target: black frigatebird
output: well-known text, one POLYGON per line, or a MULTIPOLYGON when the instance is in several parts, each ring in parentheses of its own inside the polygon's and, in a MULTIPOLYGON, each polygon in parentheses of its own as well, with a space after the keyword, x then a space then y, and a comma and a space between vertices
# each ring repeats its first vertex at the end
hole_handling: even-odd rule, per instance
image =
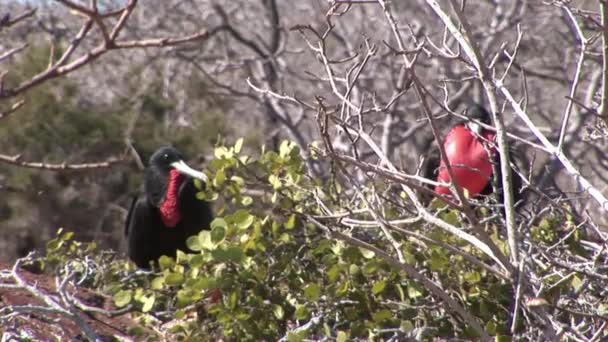
MULTIPOLYGON (((487 125, 491 124, 490 116, 484 107, 478 104, 473 104, 467 108, 466 114, 469 120, 455 125, 445 137, 443 146, 453 172, 456 184, 468 193, 468 198, 473 198, 479 195, 490 195, 495 191, 492 180, 496 170, 497 188, 497 203, 503 203, 500 161, 500 157, 494 141, 495 133, 482 127, 477 121, 487 125)), ((450 183, 450 177, 444 162, 438 157, 438 150, 434 156, 430 156, 425 169, 425 177, 444 183, 450 183)), ((518 173, 512 172, 512 178, 515 203, 521 198, 522 181, 518 173)), ((447 196, 451 195, 450 189, 445 186, 435 186, 435 192, 440 195, 447 196)))
POLYGON ((125 226, 125 234, 128 240, 128 256, 139 268, 149 268, 161 255, 174 256, 177 250, 187 251, 186 241, 188 237, 198 234, 203 229, 209 229, 213 216, 209 203, 196 198, 197 189, 194 183, 194 179, 198 179, 204 182, 208 180, 204 173, 194 170, 185 163, 181 154, 175 149, 171 147, 162 147, 152 155, 145 173, 144 187, 145 191, 142 197, 133 199, 127 218, 125 226))

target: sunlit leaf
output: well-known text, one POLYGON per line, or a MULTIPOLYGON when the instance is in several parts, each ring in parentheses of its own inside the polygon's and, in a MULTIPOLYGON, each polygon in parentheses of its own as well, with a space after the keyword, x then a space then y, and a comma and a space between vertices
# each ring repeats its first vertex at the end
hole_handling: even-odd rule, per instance
POLYGON ((244 139, 242 137, 236 140, 234 147, 234 152, 238 154, 241 151, 243 144, 244 139))
POLYGON ((300 320, 306 320, 309 318, 310 314, 308 309, 303 305, 297 305, 296 308, 294 315, 295 319, 300 320))
POLYGON ((123 307, 130 303, 132 299, 132 290, 122 290, 118 292, 113 296, 113 297, 115 305, 118 307, 123 307))
POLYGON ((211 240, 213 243, 218 244, 222 242, 225 239, 226 235, 226 229, 221 226, 217 226, 212 229, 210 234, 211 240))
POLYGON ((380 323, 384 321, 388 320, 392 318, 394 314, 389 310, 382 310, 372 314, 372 318, 375 322, 380 323))
POLYGON ((198 235, 197 235, 189 237, 186 241, 186 244, 189 249, 196 252, 202 250, 202 246, 198 235))
POLYGON ((359 250, 364 258, 369 259, 370 259, 374 258, 375 254, 374 252, 367 249, 361 248, 359 248, 359 250))
POLYGON ((348 336, 346 332, 342 331, 338 331, 336 338, 336 342, 346 342, 348 340, 348 336))
POLYGON ((305 297, 309 300, 313 302, 318 300, 321 294, 321 290, 318 284, 312 283, 310 283, 305 287, 304 292, 305 297))
POLYGON ((151 284, 151 288, 155 290, 159 290, 163 288, 165 282, 165 278, 161 276, 160 277, 156 277, 152 280, 151 284))
POLYGON ((273 312, 276 318, 280 320, 283 319, 284 315, 284 311, 282 307, 279 305, 273 305, 273 312))
POLYGON ((253 198, 249 196, 243 196, 241 199, 241 204, 246 207, 251 205, 253 202, 253 198))
POLYGON ((247 211, 248 210, 239 209, 232 215, 234 222, 239 229, 243 230, 248 228, 251 226, 255 219, 256 218, 247 211))
POLYGON ((171 268, 174 264, 174 262, 173 258, 164 255, 159 258, 159 265, 161 270, 167 269, 171 268))
POLYGON ((384 290, 386 286, 386 281, 384 280, 382 280, 375 283, 372 288, 372 293, 375 295, 377 295, 384 291, 384 290))
POLYGON ((165 283, 170 286, 177 286, 181 285, 184 281, 184 275, 180 273, 171 273, 166 276, 165 277, 165 283))
POLYGON ((290 230, 294 228, 295 228, 296 220, 296 215, 294 214, 292 214, 284 225, 286 229, 290 230))
POLYGON ((155 297, 153 294, 145 298, 144 302, 143 300, 142 312, 147 312, 151 310, 155 302, 155 297))
POLYGON ((415 299, 420 297, 424 294, 423 293, 419 286, 415 283, 410 283, 407 288, 408 298, 413 299, 415 299))

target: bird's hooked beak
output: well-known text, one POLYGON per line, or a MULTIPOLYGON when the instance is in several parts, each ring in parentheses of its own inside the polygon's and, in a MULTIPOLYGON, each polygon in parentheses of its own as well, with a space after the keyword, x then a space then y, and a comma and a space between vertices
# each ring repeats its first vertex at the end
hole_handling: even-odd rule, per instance
POLYGON ((208 177, 203 173, 199 171, 193 169, 189 166, 182 160, 169 164, 179 172, 183 174, 187 175, 200 180, 204 182, 208 182, 208 177))
POLYGON ((471 121, 467 122, 466 126, 469 130, 477 135, 481 135, 482 131, 483 131, 483 127, 479 124, 475 122, 471 121))

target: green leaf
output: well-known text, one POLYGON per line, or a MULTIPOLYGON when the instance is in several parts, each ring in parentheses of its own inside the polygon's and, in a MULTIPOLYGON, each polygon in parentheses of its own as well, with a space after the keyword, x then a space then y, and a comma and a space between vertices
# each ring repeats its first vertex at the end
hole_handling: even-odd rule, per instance
POLYGON ((199 234, 198 236, 199 242, 202 248, 205 249, 209 250, 213 250, 218 246, 212 242, 211 237, 211 232, 207 230, 202 230, 199 234))
POLYGON ((225 239, 226 235, 226 230, 224 227, 218 226, 211 230, 210 236, 213 243, 218 244, 222 242, 225 239))
POLYGON ((291 230, 291 229, 295 228, 296 220, 296 215, 294 214, 292 214, 284 225, 287 230, 291 230))
POLYGON ((273 308, 273 312, 276 318, 280 320, 283 319, 284 315, 284 311, 282 307, 279 305, 274 305, 273 308))
POLYGON ((57 250, 63 245, 63 241, 62 241, 58 239, 55 239, 48 241, 46 245, 48 251, 52 252, 57 250))
POLYGON ((225 169, 220 169, 216 174, 213 180, 213 185, 217 188, 221 187, 225 182, 226 178, 226 176, 224 170, 225 169))
POLYGON ((455 226, 459 226, 460 222, 459 217, 459 212, 456 210, 451 210, 441 216, 442 219, 446 222, 450 224, 455 226))
POLYGON ((186 254, 182 251, 181 250, 177 250, 176 253, 176 263, 180 264, 182 261, 186 261, 188 258, 186 254))
POLYGON ((219 227, 226 228, 227 226, 227 222, 222 218, 215 218, 211 223, 210 225, 210 229, 215 229, 213 228, 219 227))
POLYGON ((71 240, 74 234, 73 232, 65 232, 63 235, 62 233, 61 240, 66 241, 70 240, 70 238, 71 240))
POLYGON ((255 216, 251 215, 249 211, 242 209, 238 209, 232 216, 231 214, 231 218, 234 223, 237 227, 238 229, 243 230, 244 230, 250 227, 253 223, 255 219, 255 216))
POLYGON ((164 255, 159 258, 159 265, 161 270, 163 270, 171 268, 174 264, 174 260, 170 257, 164 255))
POLYGON ((131 302, 132 298, 132 290, 122 290, 118 292, 113 296, 113 297, 115 305, 118 307, 123 307, 127 305, 131 302))
POLYGON ((246 207, 252 204, 253 202, 253 198, 249 196, 243 196, 241 199, 241 204, 246 207))
POLYGON ((310 283, 305 287, 304 292, 305 297, 309 300, 313 302, 317 301, 319 298, 321 294, 321 290, 318 284, 312 283, 310 283))
POLYGON ((231 180, 239 186, 243 186, 244 184, 244 179, 242 177, 238 176, 233 176, 232 175, 231 180))
POLYGON ((277 176, 273 174, 271 175, 270 175, 268 179, 269 183, 273 188, 275 190, 276 190, 280 189, 282 185, 281 181, 278 176, 277 176))
POLYGON ((408 334, 414 330, 415 328, 414 324, 410 321, 408 320, 404 320, 406 321, 402 321, 401 325, 401 329, 407 334, 408 334))
POLYGON ((225 249, 217 249, 212 252, 212 257, 219 262, 232 262, 239 263, 244 259, 244 254, 242 250, 238 247, 229 247, 225 249))
POLYGON ((295 146, 296 147, 295 143, 292 142, 287 140, 283 140, 279 148, 279 155, 281 158, 285 158, 291 154, 291 153, 295 146))
POLYGON ((233 310, 237 307, 238 301, 238 297, 239 297, 237 292, 232 292, 228 297, 228 307, 232 310, 233 310))
POLYGON ((151 310, 154 304, 155 300, 155 297, 153 293, 151 296, 145 297, 142 308, 142 312, 146 313, 147 312, 151 310))
POLYGON ((468 272, 464 274, 464 280, 469 283, 472 284, 476 284, 480 282, 481 280, 481 276, 480 272, 474 271, 470 272, 468 272))
POLYGON ((200 267, 204 264, 204 260, 202 255, 198 254, 191 257, 188 263, 191 266, 189 267, 195 268, 200 267))
POLYGON ((495 335, 497 327, 495 322, 490 321, 485 325, 485 329, 487 333, 491 335, 495 335))
POLYGON ((165 283, 170 286, 177 286, 181 285, 184 281, 184 275, 180 273, 171 273, 166 276, 165 277, 165 283))
POLYGON ((405 294, 401 285, 400 284, 396 284, 395 287, 399 295, 400 301, 405 301, 405 294))
POLYGON ((224 146, 220 146, 216 148, 215 147, 214 154, 217 159, 230 159, 233 157, 233 153, 224 146))
POLYGON ((348 336, 346 332, 342 331, 338 331, 336 339, 336 342, 346 342, 348 338, 348 336))
POLYGON ((186 241, 186 244, 189 249, 195 252, 201 251, 203 248, 198 235, 196 235, 194 236, 188 237, 186 241))
POLYGON ((362 270, 365 275, 371 275, 375 274, 378 270, 380 265, 379 264, 377 260, 373 259, 371 259, 371 260, 364 264, 362 270))
POLYGON ((384 291, 384 290, 386 286, 386 281, 384 280, 382 280, 375 283, 372 288, 372 293, 375 295, 377 295, 384 291))
POLYGON ((154 278, 151 283, 151 288, 154 290, 161 290, 163 287, 165 282, 165 278, 161 276, 154 278))
POLYGON ((375 254, 374 252, 367 249, 361 248, 359 248, 360 251, 363 257, 367 259, 371 259, 374 258, 375 254))
POLYGON ((178 291, 177 292, 176 297, 177 301, 177 305, 180 309, 192 303, 196 300, 198 299, 191 290, 187 289, 182 289, 178 291))
POLYGON ((243 144, 244 139, 241 136, 236 142, 234 146, 234 152, 238 154, 241 151, 243 144))
POLYGON ((578 276, 574 275, 572 278, 571 282, 572 288, 573 286, 574 291, 578 292, 583 285, 585 284, 578 276))
POLYGON ((423 294, 420 288, 421 287, 414 283, 410 283, 407 288, 408 296, 408 298, 413 299, 415 299, 421 297, 423 294))
POLYGON ((337 297, 343 297, 348 294, 349 288, 349 283, 348 281, 344 281, 337 287, 336 292, 335 292, 337 297))
POLYGON ((310 314, 307 308, 303 305, 299 305, 296 305, 296 309, 294 313, 294 318, 298 320, 306 320, 308 319, 310 314))
POLYGON ((327 273, 327 276, 330 283, 334 283, 338 278, 341 272, 340 266, 336 265, 335 265, 331 267, 327 273))
POLYGON ((193 181, 196 189, 200 191, 201 190, 203 190, 203 182, 199 179, 195 178, 193 181))
POLYGON ((304 341, 304 337, 301 335, 306 332, 304 331, 303 331, 296 333, 290 331, 287 335, 287 342, 300 342, 304 341))
POLYGON ((389 310, 382 310, 372 314, 372 318, 376 323, 380 323, 390 319, 393 317, 393 313, 389 310))

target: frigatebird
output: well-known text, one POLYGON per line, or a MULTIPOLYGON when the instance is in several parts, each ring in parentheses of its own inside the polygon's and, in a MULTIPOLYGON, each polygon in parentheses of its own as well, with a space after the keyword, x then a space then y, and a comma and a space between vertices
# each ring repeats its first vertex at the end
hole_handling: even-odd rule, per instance
MULTIPOLYGON (((495 186, 498 193, 496 198, 498 203, 503 203, 501 176, 500 157, 496 147, 495 136, 494 132, 483 127, 479 123, 490 125, 491 121, 490 116, 484 107, 478 104, 472 104, 467 108, 466 113, 468 120, 460 123, 451 128, 444 140, 443 146, 453 172, 456 184, 465 191, 470 199, 480 195, 492 195, 495 186), (494 171, 496 174, 496 181, 493 186, 494 171)), ((438 150, 434 155, 430 157, 425 169, 425 176, 438 182, 450 183, 450 177, 444 161, 439 159, 438 150)), ((518 173, 512 172, 512 178, 515 203, 521 198, 522 181, 518 173)), ((437 185, 434 190, 438 194, 444 196, 452 196, 449 187, 437 185)), ((511 153, 509 159, 513 160, 511 153)))
POLYGON ((194 183, 194 179, 198 179, 204 182, 208 180, 206 175, 189 167, 180 153, 172 147, 162 147, 151 156, 145 173, 144 184, 144 195, 139 198, 134 198, 127 216, 125 227, 125 234, 128 240, 128 256, 139 268, 150 268, 152 262, 156 263, 161 255, 175 256, 177 250, 188 251, 186 244, 187 238, 197 234, 203 229, 209 229, 213 216, 209 203, 196 198, 197 189, 194 183))

